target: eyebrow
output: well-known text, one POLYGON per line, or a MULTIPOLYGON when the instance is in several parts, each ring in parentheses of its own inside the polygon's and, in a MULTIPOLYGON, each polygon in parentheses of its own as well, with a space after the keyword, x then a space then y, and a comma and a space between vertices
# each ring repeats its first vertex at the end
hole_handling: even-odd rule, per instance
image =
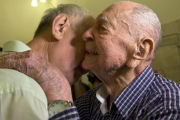
POLYGON ((101 16, 97 19, 99 20, 97 21, 104 22, 114 29, 115 29, 115 26, 109 21, 107 17, 103 16, 101 16))
POLYGON ((100 19, 98 20, 103 21, 109 23, 109 19, 108 21, 107 17, 102 16, 98 18, 100 19))

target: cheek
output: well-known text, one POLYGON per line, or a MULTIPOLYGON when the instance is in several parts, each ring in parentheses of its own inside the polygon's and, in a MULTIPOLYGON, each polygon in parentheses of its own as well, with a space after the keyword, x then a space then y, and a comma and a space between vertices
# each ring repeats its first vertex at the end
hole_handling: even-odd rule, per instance
POLYGON ((64 68, 69 69, 67 70, 72 69, 70 68, 77 64, 75 63, 76 55, 76 49, 72 46, 68 44, 66 45, 64 45, 61 50, 59 54, 61 58, 60 62, 64 68))
POLYGON ((73 51, 68 51, 70 52, 65 54, 69 54, 67 60, 68 62, 69 60, 69 64, 72 66, 77 66, 78 63, 79 65, 80 58, 80 54, 75 50, 73 51))
POLYGON ((125 52, 119 49, 115 49, 114 48, 110 49, 106 49, 106 50, 103 55, 102 53, 99 59, 99 64, 100 68, 106 71, 114 70, 119 68, 123 65, 126 64, 126 53, 123 53, 125 52))
MULTIPOLYGON (((79 48, 74 50, 74 56, 73 54, 74 58, 74 61, 79 64, 81 63, 79 62, 82 62, 84 60, 85 50, 84 48, 79 48)), ((72 58, 73 60, 73 57, 72 58)))
POLYGON ((81 41, 83 40, 80 41, 80 39, 78 43, 77 41, 77 43, 74 47, 74 52, 76 59, 77 59, 81 61, 83 60, 85 53, 85 43, 81 41))

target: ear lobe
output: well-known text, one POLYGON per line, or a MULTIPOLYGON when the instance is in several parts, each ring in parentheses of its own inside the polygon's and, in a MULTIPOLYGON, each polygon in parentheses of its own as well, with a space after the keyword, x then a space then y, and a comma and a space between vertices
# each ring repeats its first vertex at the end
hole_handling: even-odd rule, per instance
POLYGON ((147 38, 143 37, 145 38, 141 38, 138 42, 135 52, 133 55, 134 58, 138 60, 143 60, 148 59, 149 56, 152 56, 154 49, 154 42, 151 38, 147 38))
POLYGON ((69 25, 69 20, 67 15, 65 14, 60 14, 56 16, 53 21, 52 26, 52 35, 53 35, 55 39, 60 40, 62 39, 66 30, 69 25))

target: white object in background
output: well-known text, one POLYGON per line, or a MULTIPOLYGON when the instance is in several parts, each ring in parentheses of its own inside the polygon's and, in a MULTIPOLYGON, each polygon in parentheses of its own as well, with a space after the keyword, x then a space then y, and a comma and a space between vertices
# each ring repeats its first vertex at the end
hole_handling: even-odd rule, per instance
POLYGON ((38 5, 37 0, 32 0, 31 4, 34 8, 35 7, 38 5))
POLYGON ((41 2, 46 2, 46 0, 41 0, 41 2))

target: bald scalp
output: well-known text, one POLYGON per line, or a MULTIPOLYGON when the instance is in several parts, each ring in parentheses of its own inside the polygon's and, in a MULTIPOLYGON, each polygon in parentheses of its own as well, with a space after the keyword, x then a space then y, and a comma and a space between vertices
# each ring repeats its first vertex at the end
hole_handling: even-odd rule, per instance
POLYGON ((139 3, 137 3, 130 1, 120 1, 115 3, 111 6, 119 6, 123 9, 127 9, 125 10, 131 9, 139 5, 139 3))
POLYGON ((157 15, 155 14, 153 10, 146 6, 138 3, 136 3, 129 1, 121 1, 114 4, 105 10, 117 9, 114 11, 117 12, 118 10, 118 13, 114 15, 116 15, 117 21, 123 23, 128 32, 131 36, 137 40, 138 40, 143 37, 147 37, 151 38, 154 42, 155 43, 155 47, 154 52, 156 51, 161 42, 161 25, 157 15))

